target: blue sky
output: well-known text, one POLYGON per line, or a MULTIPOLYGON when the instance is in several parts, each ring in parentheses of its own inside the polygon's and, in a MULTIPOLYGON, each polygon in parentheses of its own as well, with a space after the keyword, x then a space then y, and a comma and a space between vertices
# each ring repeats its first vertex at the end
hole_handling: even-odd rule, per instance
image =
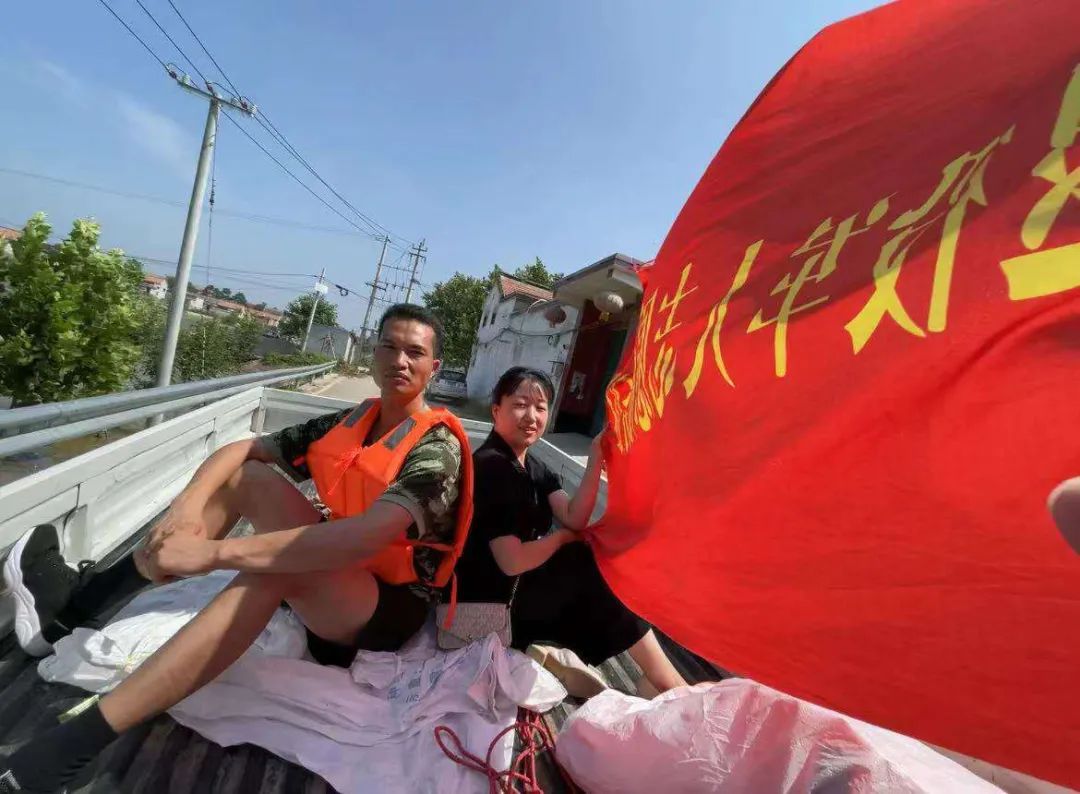
MULTIPOLYGON (((704 168, 735 122, 776 70, 822 26, 879 4, 865 0, 742 0, 483 2, 304 3, 245 0, 174 0, 235 84, 259 106, 324 178, 360 210, 405 239, 426 238, 430 254, 421 280, 429 285, 459 271, 480 275, 496 264, 511 269, 539 255, 552 269, 569 273, 615 251, 650 259, 704 168)), ((5 10, 0 70, 5 92, 0 142, 0 190, 0 225, 21 225, 34 210, 45 210, 60 235, 76 217, 94 216, 103 225, 103 243, 149 259, 147 268, 166 274, 177 255, 207 105, 181 90, 100 5, 92 0, 59 0, 49 3, 18 3, 5 10), (92 192, 13 174, 12 169, 176 201, 174 206, 92 192)), ((361 289, 371 279, 380 244, 368 237, 260 223, 217 214, 214 219, 210 280, 281 307, 311 280, 301 277, 214 273, 215 267, 280 274, 326 271, 331 281, 361 289)), ((351 228, 303 190, 227 122, 222 120, 216 168, 217 208, 339 229, 351 228)), ((142 0, 194 62, 212 79, 217 73, 164 0, 142 0)), ((184 62, 133 0, 109 1, 166 61, 184 62)), ((322 187, 250 120, 244 127, 314 187, 322 187)), ((344 325, 359 327, 365 304, 356 298, 336 298, 344 325)), ((205 213, 192 281, 206 282, 207 234, 205 213)))

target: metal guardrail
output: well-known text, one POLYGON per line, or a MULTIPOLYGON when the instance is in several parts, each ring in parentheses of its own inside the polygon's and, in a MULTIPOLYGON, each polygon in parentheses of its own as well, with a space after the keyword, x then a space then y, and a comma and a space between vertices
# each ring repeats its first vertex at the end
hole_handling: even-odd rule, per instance
POLYGON ((315 366, 255 373, 100 396, 77 400, 11 409, 0 413, 0 432, 8 431, 8 437, 0 438, 0 458, 82 436, 135 421, 221 399, 256 386, 265 386, 315 376, 334 367, 333 362, 315 366), (19 435, 9 435, 12 430, 19 435))

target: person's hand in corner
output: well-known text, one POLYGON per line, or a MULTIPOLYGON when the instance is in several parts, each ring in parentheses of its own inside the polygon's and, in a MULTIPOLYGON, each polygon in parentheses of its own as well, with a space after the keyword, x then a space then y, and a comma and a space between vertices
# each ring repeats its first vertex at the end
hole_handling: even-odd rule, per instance
POLYGON ((1080 554, 1080 476, 1066 481, 1057 486, 1051 493, 1048 499, 1048 508, 1063 537, 1076 552, 1080 554))

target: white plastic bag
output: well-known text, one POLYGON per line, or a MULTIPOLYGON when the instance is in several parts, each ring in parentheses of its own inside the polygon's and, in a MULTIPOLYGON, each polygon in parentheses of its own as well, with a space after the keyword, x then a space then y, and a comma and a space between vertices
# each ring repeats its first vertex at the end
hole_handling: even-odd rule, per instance
POLYGON ((732 679, 720 683, 681 688, 647 701, 610 690, 590 700, 573 715, 555 742, 557 758, 574 780, 590 794, 641 792, 785 792, 888 792, 892 794, 917 794, 945 792, 952 794, 982 794, 1001 791, 918 741, 802 701, 747 679, 732 679))

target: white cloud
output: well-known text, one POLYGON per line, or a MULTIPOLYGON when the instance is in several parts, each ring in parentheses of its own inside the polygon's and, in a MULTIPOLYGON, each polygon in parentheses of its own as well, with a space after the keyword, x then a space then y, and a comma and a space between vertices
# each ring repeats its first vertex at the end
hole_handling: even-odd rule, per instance
POLYGON ((156 158, 167 164, 181 176, 191 177, 196 153, 190 133, 171 118, 154 110, 127 94, 115 92, 114 97, 120 117, 124 122, 125 131, 134 143, 156 158))
POLYGON ((84 82, 59 64, 39 58, 34 64, 36 75, 46 87, 58 90, 66 100, 85 106, 89 103, 88 88, 84 82))
POLYGON ((26 76, 61 102, 80 114, 91 113, 99 120, 114 120, 128 143, 137 147, 186 181, 192 177, 197 150, 194 134, 166 115, 160 113, 128 93, 100 85, 76 75, 61 65, 49 60, 39 58, 33 61, 31 71, 26 76))

